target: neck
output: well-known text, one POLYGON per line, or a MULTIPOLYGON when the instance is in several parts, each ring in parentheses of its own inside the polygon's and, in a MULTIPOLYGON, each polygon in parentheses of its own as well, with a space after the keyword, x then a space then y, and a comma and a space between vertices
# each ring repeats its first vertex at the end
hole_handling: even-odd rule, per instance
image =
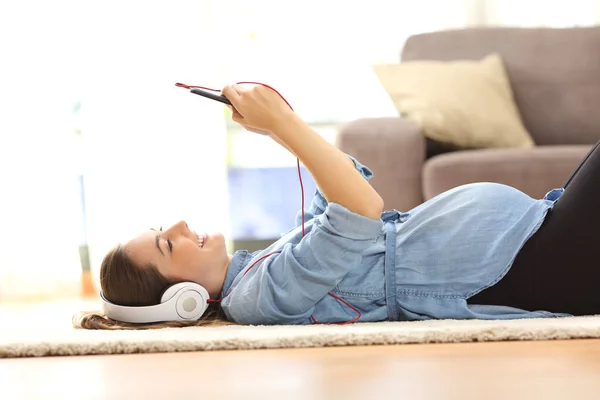
POLYGON ((222 271, 221 277, 220 275, 219 278, 220 285, 213 291, 215 292, 209 292, 211 299, 220 299, 221 292, 222 292, 229 267, 231 263, 233 257, 232 255, 228 255, 225 262, 223 266, 224 267, 219 270, 222 271))

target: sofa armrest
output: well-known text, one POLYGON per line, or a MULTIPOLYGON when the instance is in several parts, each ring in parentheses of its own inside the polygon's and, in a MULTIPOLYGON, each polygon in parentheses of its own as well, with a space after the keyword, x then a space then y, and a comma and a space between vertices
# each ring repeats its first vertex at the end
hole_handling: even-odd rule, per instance
POLYGON ((353 156, 360 162, 372 169, 374 175, 370 182, 384 200, 386 209, 396 209, 402 211, 407 211, 423 202, 421 180, 421 173, 425 158, 425 140, 417 125, 397 117, 373 118, 356 120, 345 125, 340 129, 336 139, 336 146, 344 152, 353 156))
POLYGON ((492 182, 505 184, 516 188, 534 198, 540 199, 551 189, 561 187, 573 171, 591 149, 592 145, 565 145, 561 146, 540 146, 528 149, 490 149, 461 151, 434 157, 427 161, 423 170, 423 190, 425 201, 447 190, 465 184, 477 182, 492 182))

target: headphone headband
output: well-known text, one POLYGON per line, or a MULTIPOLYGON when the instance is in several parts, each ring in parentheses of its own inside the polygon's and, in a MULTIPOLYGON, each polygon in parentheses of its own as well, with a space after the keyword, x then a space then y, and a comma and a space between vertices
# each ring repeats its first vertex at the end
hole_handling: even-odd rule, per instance
POLYGON ((208 307, 208 303, 209 295, 205 288, 193 282, 182 282, 174 285, 168 288, 163 295, 160 304, 149 306, 123 306, 112 303, 106 299, 101 290, 100 295, 104 313, 107 317, 117 321, 132 323, 150 323, 170 321, 191 321, 198 320, 204 313, 208 307))

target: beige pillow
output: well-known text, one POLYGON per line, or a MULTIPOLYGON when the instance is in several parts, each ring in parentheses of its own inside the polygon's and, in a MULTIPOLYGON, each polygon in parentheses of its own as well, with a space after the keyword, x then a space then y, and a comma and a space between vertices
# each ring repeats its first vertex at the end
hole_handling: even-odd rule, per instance
POLYGON ((393 64, 375 65, 374 69, 380 81, 390 96, 399 113, 405 118, 419 124, 425 136, 435 140, 467 148, 483 148, 506 147, 520 148, 531 147, 535 144, 530 135, 525 129, 514 101, 508 78, 501 57, 497 54, 492 54, 479 61, 469 61, 465 60, 448 62, 434 61, 412 61, 393 64))

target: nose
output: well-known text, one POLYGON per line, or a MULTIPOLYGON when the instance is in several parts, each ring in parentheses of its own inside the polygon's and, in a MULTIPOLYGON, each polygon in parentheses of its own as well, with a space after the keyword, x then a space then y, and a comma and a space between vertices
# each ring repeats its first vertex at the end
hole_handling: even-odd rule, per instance
POLYGON ((189 230, 187 223, 183 220, 178 222, 172 226, 167 230, 167 232, 172 233, 181 233, 185 232, 189 230))

